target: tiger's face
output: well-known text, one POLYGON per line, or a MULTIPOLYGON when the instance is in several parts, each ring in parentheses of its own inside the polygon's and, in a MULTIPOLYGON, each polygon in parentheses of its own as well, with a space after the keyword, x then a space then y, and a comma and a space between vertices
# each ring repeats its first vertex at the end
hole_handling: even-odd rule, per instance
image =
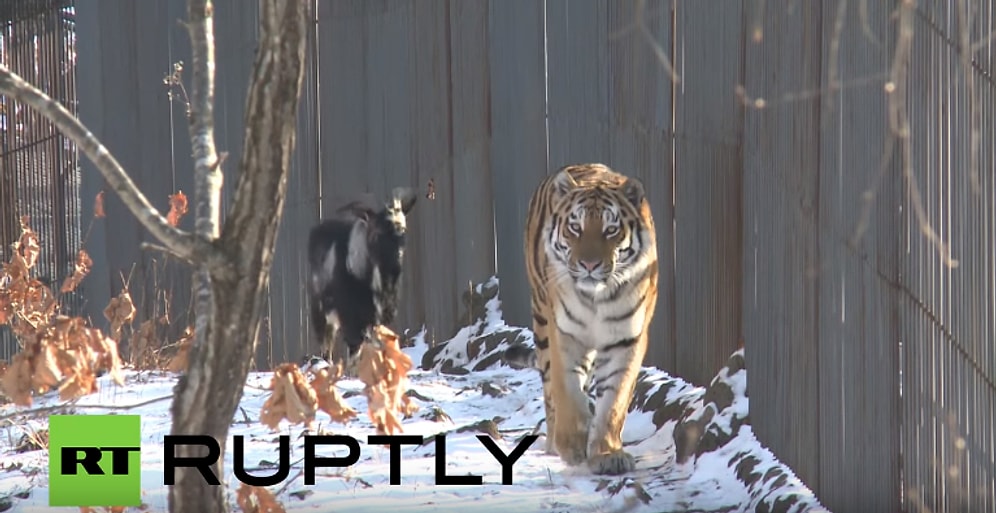
POLYGON ((553 261, 579 289, 594 293, 606 287, 613 288, 627 281, 630 275, 627 271, 639 261, 643 248, 643 242, 646 238, 640 231, 644 229, 639 222, 638 204, 634 204, 620 190, 600 188, 575 189, 567 193, 560 203, 559 215, 555 216, 550 238, 553 261))

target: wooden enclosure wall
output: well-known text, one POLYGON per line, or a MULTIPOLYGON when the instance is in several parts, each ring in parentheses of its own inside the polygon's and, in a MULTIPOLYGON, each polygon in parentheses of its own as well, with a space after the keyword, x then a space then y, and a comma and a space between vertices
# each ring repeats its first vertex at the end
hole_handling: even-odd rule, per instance
POLYGON ((321 205, 324 212, 361 192, 382 195, 398 184, 424 188, 432 180, 437 199, 421 198, 413 213, 409 270, 405 277, 401 325, 417 329, 424 323, 431 340, 444 341, 460 327, 461 293, 497 272, 502 284, 503 310, 508 323, 527 326, 530 320, 522 247, 525 211, 532 190, 544 176, 569 163, 598 161, 640 178, 647 186, 661 246, 661 289, 648 362, 678 372, 696 382, 706 384, 737 344, 739 331, 740 171, 742 109, 731 94, 742 72, 740 52, 741 9, 716 0, 694 5, 653 2, 638 12, 635 2, 593 1, 411 2, 343 0, 318 3, 321 153, 321 205), (674 89, 664 60, 686 72, 681 88, 674 89), (698 62, 708 54, 710 67, 698 62), (706 37, 707 28, 722 37, 706 37), (641 23, 649 38, 635 25, 641 23))
POLYGON ((965 2, 963 12, 941 3, 924 2, 908 18, 913 31, 908 83, 910 143, 907 147, 910 178, 904 185, 904 213, 901 227, 899 304, 902 375, 901 381, 905 491, 910 510, 946 511, 996 511, 996 277, 996 106, 996 41, 994 37, 996 1, 965 2), (945 256, 924 232, 928 225, 951 254, 945 256), (914 214, 917 199, 922 205, 923 219, 914 214))
MULTIPOLYGON (((645 182, 657 226, 661 260, 661 289, 647 363, 705 385, 742 340, 746 347, 753 429, 762 442, 794 469, 832 511, 990 511, 995 509, 996 353, 996 210, 993 0, 958 2, 843 2, 536 0, 316 0, 317 14, 301 106, 297 142, 256 363, 261 368, 317 351, 307 324, 305 246, 309 227, 340 204, 362 193, 382 196, 399 184, 422 191, 411 218, 411 240, 398 329, 427 329, 430 341, 444 341, 463 324, 462 292, 495 274, 501 279, 503 308, 508 324, 528 325, 530 316, 522 250, 525 211, 533 186, 563 164, 598 160, 645 182), (947 266, 938 245, 947 244, 958 267, 947 266), (423 195, 431 179, 436 199, 423 195)), ((176 61, 190 61, 183 1, 98 0, 77 7, 79 113, 156 205, 166 210, 169 193, 192 190, 189 138, 181 104, 170 104, 162 80, 176 61)), ((189 271, 138 245, 149 237, 109 193, 106 219, 94 225, 85 242, 97 265, 83 286, 88 310, 99 326, 105 304, 131 274, 130 289, 142 306, 138 322, 163 314, 154 291, 166 291, 175 328, 188 323, 189 271)), ((255 48, 256 3, 215 1, 218 52, 216 125, 219 150, 227 152, 225 198, 237 175, 247 77, 255 48)), ((89 213, 103 183, 87 161, 82 161, 82 212, 89 213)))
POLYGON ((993 447, 996 360, 993 349, 994 305, 994 161, 993 2, 800 2, 788 10, 760 0, 745 2, 746 51, 744 103, 752 107, 745 116, 743 318, 753 427, 759 438, 795 469, 832 511, 992 511, 996 503, 996 468, 993 447), (949 268, 938 248, 947 245, 958 266, 949 268), (960 15, 955 5, 970 9, 960 15))

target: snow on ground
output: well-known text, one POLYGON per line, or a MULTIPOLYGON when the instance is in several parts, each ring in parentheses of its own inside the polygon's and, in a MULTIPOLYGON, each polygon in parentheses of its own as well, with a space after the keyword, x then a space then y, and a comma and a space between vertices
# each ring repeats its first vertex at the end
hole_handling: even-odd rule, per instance
MULTIPOLYGON (((361 459, 348 469, 319 468, 315 485, 305 485, 302 476, 303 426, 283 424, 280 432, 272 432, 257 421, 268 392, 270 372, 251 373, 230 434, 246 436, 246 467, 255 474, 268 475, 277 456, 277 435, 291 435, 291 479, 271 488, 288 511, 332 512, 498 511, 517 512, 810 512, 825 511, 810 491, 753 436, 747 415, 746 378, 741 351, 735 354, 709 387, 695 387, 656 368, 643 369, 623 435, 627 449, 637 458, 637 470, 627 476, 594 476, 584 467, 567 467, 558 457, 544 453, 542 390, 538 373, 532 370, 514 370, 501 363, 500 353, 512 343, 532 344, 529 329, 506 326, 501 317, 496 279, 477 287, 478 308, 468 307, 475 321, 446 342, 429 349, 420 332, 406 351, 421 368, 411 371, 411 394, 421 409, 404 423, 405 434, 423 435, 426 444, 402 447, 401 485, 389 484, 389 453, 387 447, 367 444, 367 436, 376 432, 366 417, 366 403, 359 380, 341 380, 338 387, 360 416, 346 425, 332 423, 319 411, 319 430, 356 437, 361 445, 361 459), (487 433, 508 454, 523 436, 534 432, 541 435, 513 467, 513 485, 502 485, 502 468, 476 436, 487 433), (448 475, 481 475, 483 485, 435 485, 435 434, 446 433, 446 471, 448 475)), ((80 414, 123 413, 142 415, 142 491, 149 511, 167 511, 167 492, 163 484, 162 439, 170 431, 169 401, 177 376, 161 372, 128 372, 126 386, 118 387, 103 377, 99 393, 80 399, 70 411, 80 414), (144 404, 122 411, 121 406, 144 404)), ((57 510, 47 506, 47 453, 43 450, 16 451, 23 433, 46 429, 45 415, 15 416, 0 422, 0 511, 22 513, 57 510)), ((235 482, 229 441, 225 465, 233 509, 235 482)), ((52 394, 39 397, 32 409, 59 404, 52 394)), ((322 456, 344 456, 345 450, 330 446, 319 449, 322 456)), ((0 418, 23 409, 0 405, 0 418)))

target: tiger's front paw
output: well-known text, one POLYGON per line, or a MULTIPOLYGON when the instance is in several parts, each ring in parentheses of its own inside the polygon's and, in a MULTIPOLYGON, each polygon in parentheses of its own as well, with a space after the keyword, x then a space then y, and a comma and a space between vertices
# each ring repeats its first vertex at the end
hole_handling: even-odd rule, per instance
POLYGON ((558 432, 554 438, 554 443, 558 454, 565 463, 572 466, 578 465, 584 462, 587 457, 587 430, 577 430, 570 432, 558 432))
POLYGON ((587 462, 589 467, 593 473, 600 475, 618 475, 628 473, 635 469, 635 461, 632 455, 620 449, 610 452, 594 455, 589 458, 587 462))

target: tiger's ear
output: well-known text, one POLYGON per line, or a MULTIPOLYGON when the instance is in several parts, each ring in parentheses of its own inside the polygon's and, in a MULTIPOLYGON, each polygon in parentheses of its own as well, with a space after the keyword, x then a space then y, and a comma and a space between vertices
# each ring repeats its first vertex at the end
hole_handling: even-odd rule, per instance
POLYGON ((621 191, 626 198, 630 201, 633 206, 639 209, 645 197, 645 190, 641 181, 633 177, 628 177, 625 183, 621 187, 621 191))
POLYGON ((577 182, 573 178, 567 169, 561 169, 555 176, 553 180, 553 184, 557 193, 561 195, 578 186, 577 182))

